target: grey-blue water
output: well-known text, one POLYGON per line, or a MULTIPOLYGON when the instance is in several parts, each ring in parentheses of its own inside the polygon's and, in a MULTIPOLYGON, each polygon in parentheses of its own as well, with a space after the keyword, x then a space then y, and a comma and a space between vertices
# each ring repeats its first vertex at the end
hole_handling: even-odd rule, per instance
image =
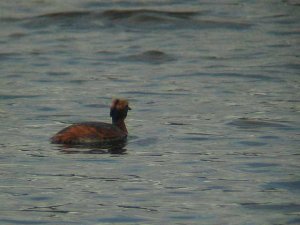
POLYGON ((221 224, 225 225, 300 224, 300 150, 300 81, 299 76, 300 4, 298 0, 246 1, 119 1, 73 0, 63 1, 41 0, 11 1, 0 1, 0 77, 0 119, 1 124, 0 145, 0 224, 221 224), (109 121, 109 105, 113 97, 124 97, 129 99, 132 108, 126 121, 130 135, 126 144, 115 154, 101 148, 67 148, 63 146, 50 144, 49 138, 58 131, 70 124, 82 121, 109 121))

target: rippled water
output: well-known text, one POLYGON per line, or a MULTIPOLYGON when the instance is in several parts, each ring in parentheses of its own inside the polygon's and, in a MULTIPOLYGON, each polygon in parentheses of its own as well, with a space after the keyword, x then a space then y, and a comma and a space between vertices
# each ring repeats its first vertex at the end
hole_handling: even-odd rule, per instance
POLYGON ((0 93, 1 147, 0 224, 239 224, 300 224, 299 136, 300 132, 299 56, 300 10, 298 1, 167 1, 75 1, 12 1, 0 1, 1 84, 0 93), (49 138, 56 132, 69 124, 82 121, 109 121, 109 105, 112 97, 127 97, 133 109, 128 116, 127 124, 130 135, 126 144, 113 151, 106 148, 73 148, 49 144, 49 138))

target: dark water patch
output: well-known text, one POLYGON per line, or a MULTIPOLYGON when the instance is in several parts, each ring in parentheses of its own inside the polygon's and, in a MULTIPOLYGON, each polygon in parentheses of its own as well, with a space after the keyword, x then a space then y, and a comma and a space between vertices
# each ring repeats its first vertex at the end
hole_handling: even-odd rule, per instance
POLYGON ((191 135, 202 135, 207 136, 216 135, 211 133, 196 132, 195 132, 188 132, 184 134, 191 135))
POLYGON ((34 201, 46 201, 52 198, 44 196, 39 196, 37 197, 31 197, 30 199, 34 201))
POLYGON ((143 95, 152 96, 150 95, 157 96, 185 96, 189 94, 182 93, 178 93, 162 92, 152 92, 148 91, 150 92, 144 91, 128 91, 126 92, 121 92, 121 94, 126 96, 127 95, 141 95, 145 96, 143 95))
POLYGON ((225 192, 223 193, 234 193, 239 192, 240 193, 244 191, 239 190, 225 189, 221 191, 225 192))
POLYGON ((225 188, 225 186, 210 186, 205 189, 206 190, 224 190, 225 188))
POLYGON ((17 78, 15 79, 21 78, 24 76, 20 74, 7 74, 9 75, 4 75, 3 77, 11 79, 9 78, 17 78))
MULTIPOLYGON (((210 216, 200 215, 177 215, 179 214, 178 211, 176 216, 170 216, 169 218, 176 221, 178 220, 183 222, 182 223, 178 223, 174 222, 174 224, 189 224, 188 220, 202 221, 206 221, 204 220, 210 218, 210 216)), ((190 223, 193 224, 195 223, 190 223)), ((200 222, 199 224, 201 224, 200 222)))
POLYGON ((138 224, 136 223, 146 222, 147 220, 142 218, 126 216, 116 216, 112 217, 105 217, 99 218, 98 217, 97 222, 102 223, 108 223, 112 224, 119 223, 131 223, 138 224))
POLYGON ((2 21, 13 22, 19 22, 28 20, 43 19, 44 19, 63 20, 73 18, 78 18, 90 15, 92 13, 89 11, 71 11, 67 12, 56 12, 43 14, 30 17, 9 17, 1 18, 2 21))
POLYGON ((294 99, 288 99, 290 100, 285 100, 286 102, 295 103, 300 103, 300 100, 294 99))
POLYGON ((64 210, 43 210, 33 209, 29 209, 27 210, 25 209, 21 211, 26 212, 37 212, 52 213, 61 213, 65 214, 66 213, 70 213, 70 211, 64 210))
POLYGON ((166 188, 164 189, 173 190, 178 190, 186 188, 185 186, 167 186, 163 188, 166 188))
POLYGON ((262 186, 266 189, 269 190, 273 190, 284 189, 290 191, 294 191, 299 192, 300 190, 300 181, 288 181, 284 182, 270 182, 262 186))
POLYGON ((143 210, 149 212, 158 212, 158 210, 146 207, 137 206, 125 205, 117 205, 118 207, 126 209, 134 209, 143 210))
POLYGON ((215 157, 211 157, 211 158, 204 159, 200 159, 200 161, 205 162, 210 162, 208 163, 213 162, 224 163, 225 161, 220 159, 220 158, 215 157))
POLYGON ((282 65, 282 66, 287 68, 290 69, 294 69, 298 71, 300 70, 300 63, 290 63, 286 64, 282 65))
POLYGON ((100 50, 96 52, 96 54, 108 56, 106 55, 118 55, 118 53, 113 51, 105 50, 100 50))
POLYGON ((16 17, 10 16, 8 17, 0 17, 0 21, 3 23, 17 22, 24 19, 25 18, 20 17, 16 17))
POLYGON ((53 83, 57 82, 57 80, 51 79, 37 79, 33 80, 34 82, 41 83, 53 83))
POLYGON ((8 100, 19 99, 26 98, 24 99, 33 98, 41 97, 41 95, 0 95, 0 100, 8 100))
POLYGON ((85 107, 92 108, 107 108, 107 105, 101 104, 84 104, 85 107))
MULTIPOLYGON (((86 175, 82 174, 75 174, 71 173, 63 174, 53 174, 41 173, 43 174, 37 173, 33 173, 35 174, 30 174, 34 176, 49 177, 61 177, 78 179, 95 180, 103 181, 108 182, 119 182, 117 181, 126 182, 130 182, 128 181, 137 182, 140 178, 141 177, 134 175, 127 175, 127 177, 114 177, 106 176, 108 177, 98 176, 100 177, 86 175)), ((52 187, 51 189, 53 189, 52 187)))
POLYGON ((34 80, 35 82, 44 83, 53 83, 60 82, 58 83, 64 82, 72 84, 80 85, 85 83, 89 81, 90 80, 76 79, 71 80, 67 79, 64 81, 57 79, 52 79, 48 78, 50 79, 38 79, 34 80))
POLYGON ((299 204, 291 203, 278 204, 260 203, 241 203, 241 206, 248 209, 262 211, 260 210, 273 211, 278 211, 282 213, 296 213, 300 211, 300 206, 299 204))
POLYGON ((175 12, 170 11, 150 10, 146 9, 142 9, 122 10, 117 10, 111 9, 113 10, 108 10, 103 12, 103 16, 112 20, 128 19, 137 16, 145 16, 138 19, 143 20, 149 20, 153 21, 154 19, 155 23, 158 19, 161 22, 170 18, 187 19, 189 19, 195 16, 200 14, 200 12, 192 11, 173 11, 175 12))
POLYGON ((190 124, 179 122, 167 122, 164 124, 174 126, 183 126, 190 125, 190 124))
POLYGON ((285 13, 277 13, 273 14, 260 17, 262 18, 260 19, 265 19, 276 18, 280 18, 278 19, 282 18, 286 18, 288 15, 285 13))
MULTIPOLYGON (((266 70, 271 69, 276 69, 281 71, 282 69, 283 68, 284 68, 284 72, 280 72, 286 74, 293 74, 294 76, 295 72, 295 71, 292 70, 296 70, 296 72, 298 72, 300 65, 299 63, 295 63, 291 62, 290 63, 286 63, 280 64, 281 63, 274 64, 270 64, 262 65, 261 68, 266 70)), ((282 79, 282 82, 286 82, 286 80, 282 79)))
POLYGON ((139 188, 133 187, 131 188, 122 188, 123 191, 134 192, 143 191, 141 192, 146 192, 148 190, 145 186, 145 188, 139 188))
POLYGON ((277 19, 272 20, 272 23, 282 25, 289 25, 289 26, 293 25, 297 25, 299 22, 298 18, 290 16, 291 15, 284 15, 280 17, 277 17, 277 19))
MULTIPOLYGON (((164 154, 158 153, 146 153, 148 154, 143 154, 143 156, 150 157, 160 157, 164 156, 164 154)), ((163 160, 156 160, 153 162, 166 162, 163 160)))
POLYGON ((279 44, 271 44, 267 45, 267 47, 272 48, 281 48, 279 49, 291 47, 291 44, 287 43, 281 43, 279 44))
POLYGON ((201 59, 213 61, 219 61, 228 60, 228 58, 220 56, 211 56, 207 55, 209 56, 203 55, 199 57, 201 58, 201 59))
POLYGON ((252 24, 245 22, 238 22, 234 20, 227 20, 223 18, 219 18, 221 19, 207 20, 198 20, 196 23, 196 27, 200 29, 224 29, 241 30, 248 29, 252 27, 252 24))
POLYGON ((275 31, 270 31, 267 33, 280 36, 286 36, 297 35, 297 37, 300 33, 300 30, 289 30, 283 31, 273 30, 275 31))
POLYGON ((259 168, 267 167, 271 167, 278 166, 278 164, 274 163, 265 163, 257 162, 255 163, 251 163, 245 164, 246 166, 253 167, 261 167, 259 168))
POLYGON ((73 79, 75 80, 70 80, 68 81, 69 83, 81 85, 82 84, 88 82, 88 80, 78 79, 73 79))
POLYGON ((5 224, 15 224, 28 225, 26 224, 30 225, 37 224, 37 225, 42 224, 48 224, 52 223, 52 222, 44 220, 38 220, 40 219, 34 220, 28 220, 24 219, 20 220, 16 219, 0 219, 0 222, 3 222, 5 224))
POLYGON ((45 14, 24 19, 20 22, 23 27, 28 28, 38 29, 42 29, 46 28, 50 26, 55 26, 66 29, 80 29, 85 30, 90 28, 93 27, 94 13, 93 13, 89 11, 72 11, 68 12, 61 12, 45 14))
POLYGON ((127 57, 122 57, 121 59, 126 61, 143 62, 153 64, 159 64, 169 62, 175 60, 175 58, 161 51, 157 50, 148 50, 150 51, 146 51, 139 54, 126 56, 127 57))
POLYGON ((246 146, 251 146, 253 147, 258 146, 256 147, 260 146, 263 146, 268 144, 263 142, 249 141, 239 141, 238 143, 246 146))
MULTIPOLYGON (((39 56, 44 54, 46 53, 41 50, 35 49, 32 50, 28 53, 33 56, 39 56)), ((32 63, 32 65, 38 65, 38 63, 32 63)), ((42 58, 40 59, 47 60, 46 58, 42 58)), ((43 63, 47 65, 49 64, 43 63)), ((42 64, 41 62, 40 64, 42 64)))
POLYGON ((36 107, 37 110, 45 112, 52 111, 56 111, 56 108, 44 106, 40 106, 36 107))
POLYGON ((86 16, 91 14, 91 12, 87 11, 71 11, 69 12, 62 12, 52 13, 36 16, 36 18, 49 18, 58 19, 62 20, 60 19, 72 18, 76 18, 86 16))
POLYGON ((26 211, 43 212, 47 212, 64 213, 69 213, 69 211, 65 210, 60 210, 58 209, 59 207, 69 205, 70 203, 66 204, 56 205, 44 206, 38 207, 40 206, 31 207, 26 209, 20 210, 22 211, 26 211))
POLYGON ((201 137, 190 136, 186 137, 180 138, 180 140, 189 141, 209 141, 213 139, 209 137, 201 137))
POLYGON ((244 78, 253 80, 258 81, 263 81, 272 82, 270 81, 277 82, 282 82, 283 80, 279 78, 272 77, 260 74, 248 74, 230 73, 213 73, 215 74, 210 74, 207 76, 218 77, 222 77, 239 78, 244 79, 244 78))
POLYGON ((0 54, 0 61, 11 60, 15 59, 20 58, 21 54, 16 53, 12 53, 6 52, 8 53, 3 52, 1 53, 0 54))
POLYGON ((26 36, 27 36, 27 34, 23 32, 16 32, 9 35, 9 37, 13 39, 20 39, 26 36))
POLYGON ((48 156, 37 154, 27 154, 28 156, 35 157, 43 158, 44 157, 48 157, 48 156))
POLYGON ((204 152, 165 152, 169 154, 173 154, 188 155, 195 155, 204 156, 208 156, 211 154, 204 152))
POLYGON ((186 77, 187 79, 197 77, 204 77, 223 78, 236 78, 246 80, 244 79, 256 81, 277 82, 281 82, 285 81, 283 79, 269 76, 260 74, 251 74, 233 73, 229 73, 225 72, 219 73, 206 73, 196 72, 198 73, 185 74, 181 74, 169 75, 166 77, 186 77))
POLYGON ((256 118, 240 118, 227 123, 227 125, 228 125, 236 127, 242 129, 256 129, 267 128, 271 128, 284 129, 289 128, 289 126, 285 124, 266 119, 256 118))
POLYGON ((279 167, 279 164, 274 163, 270 163, 254 162, 256 163, 251 163, 243 164, 239 166, 239 170, 246 172, 257 173, 268 173, 270 171, 274 171, 274 167, 279 167))
POLYGON ((47 72, 46 74, 50 76, 55 76, 53 77, 62 76, 67 76, 72 74, 68 72, 47 72))
POLYGON ((268 135, 269 136, 264 136, 258 137, 261 139, 272 140, 279 139, 279 137, 278 136, 268 135))

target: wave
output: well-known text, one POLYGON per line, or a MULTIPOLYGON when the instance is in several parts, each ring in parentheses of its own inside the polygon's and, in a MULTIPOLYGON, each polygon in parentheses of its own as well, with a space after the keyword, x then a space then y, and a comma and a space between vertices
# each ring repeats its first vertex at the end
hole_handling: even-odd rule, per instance
POLYGON ((245 129, 251 129, 268 128, 287 129, 289 128, 289 126, 281 121, 273 121, 268 119, 254 118, 239 118, 228 123, 228 125, 234 126, 238 128, 245 129))
POLYGON ((159 64, 175 60, 175 58, 161 51, 157 50, 148 50, 150 51, 145 51, 139 54, 131 55, 125 56, 127 57, 122 57, 122 60, 129 61, 133 61, 149 63, 154 64, 159 64))
POLYGON ((103 16, 112 20, 122 19, 138 17, 139 16, 138 20, 143 21, 155 21, 159 20, 160 21, 167 20, 172 18, 183 19, 188 19, 192 18, 192 17, 200 14, 200 12, 192 11, 165 11, 153 10, 141 9, 137 9, 135 10, 108 10, 103 12, 103 16))
POLYGON ((195 73, 185 74, 179 73, 181 74, 174 74, 165 76, 165 78, 169 78, 171 77, 176 78, 180 78, 184 77, 188 78, 197 77, 203 77, 222 78, 231 78, 242 79, 253 80, 271 82, 281 82, 284 80, 283 79, 276 77, 269 76, 261 74, 250 74, 234 72, 215 72, 207 73, 201 72, 197 72, 195 73))
MULTIPOLYGON (((50 26, 54 25, 79 29, 83 29, 94 28, 95 26, 109 28, 114 27, 129 28, 134 30, 159 29, 168 29, 172 28, 185 29, 201 29, 214 28, 237 29, 246 29, 251 27, 252 25, 246 22, 237 20, 230 20, 222 18, 208 19, 205 15, 209 15, 209 11, 165 11, 145 9, 129 9, 125 10, 117 9, 112 9, 104 11, 81 11, 59 12, 51 13, 35 16, 30 18, 20 19, 26 27, 33 28, 43 28, 46 26, 50 26)), ((12 17, 10 21, 15 21, 12 17)))

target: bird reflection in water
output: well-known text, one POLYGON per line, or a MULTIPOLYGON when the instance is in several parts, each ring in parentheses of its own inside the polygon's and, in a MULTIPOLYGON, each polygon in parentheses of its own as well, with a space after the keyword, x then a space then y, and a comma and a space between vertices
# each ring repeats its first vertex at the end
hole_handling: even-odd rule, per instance
POLYGON ((70 145, 66 144, 59 146, 59 150, 64 153, 67 154, 114 154, 118 155, 126 154, 127 149, 125 148, 127 144, 127 140, 118 140, 120 141, 108 142, 109 143, 94 144, 86 145, 88 144, 80 145, 81 144, 75 145, 70 145))

